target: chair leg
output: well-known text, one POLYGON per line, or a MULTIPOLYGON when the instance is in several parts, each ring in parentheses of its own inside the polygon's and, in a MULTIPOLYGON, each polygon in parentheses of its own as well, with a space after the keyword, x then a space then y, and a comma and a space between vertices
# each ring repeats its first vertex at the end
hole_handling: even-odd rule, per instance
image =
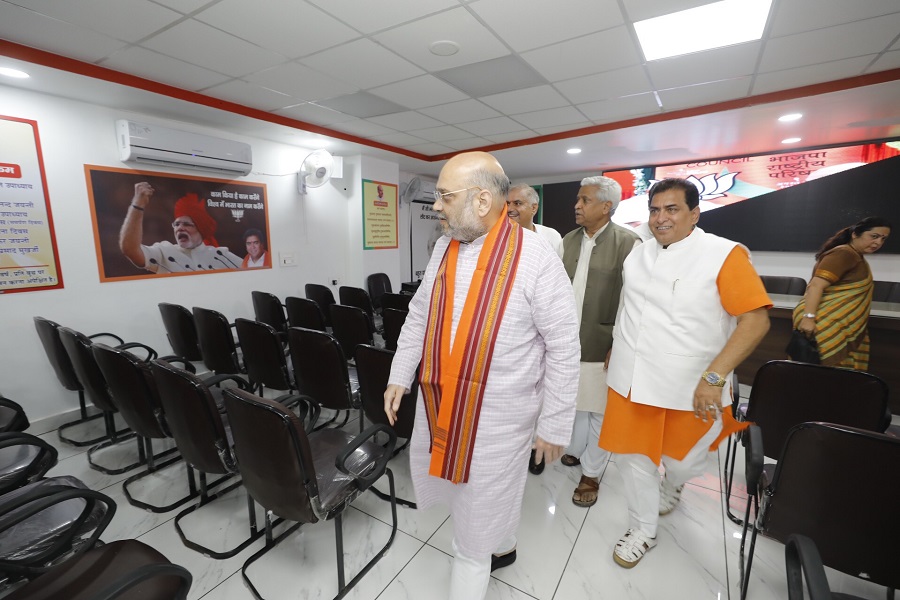
POLYGON ((342 513, 338 513, 334 519, 336 551, 337 563, 338 587, 339 591, 343 590, 345 586, 344 558, 342 528, 342 513))
POLYGON ((241 570, 242 578, 256 600, 264 600, 248 576, 247 571, 250 566, 268 552, 276 547, 279 543, 292 534, 303 524, 301 523, 296 523, 274 538, 272 530, 275 525, 284 521, 280 518, 273 523, 270 512, 266 510, 266 522, 264 530, 260 532, 266 535, 266 545, 245 561, 241 570))
POLYGON ((127 472, 141 466, 146 462, 139 456, 143 453, 143 444, 136 434, 132 432, 121 436, 119 431, 115 436, 90 448, 87 453, 89 466, 93 469, 109 475, 115 475, 127 472), (139 457, 138 461, 121 468, 114 469, 105 467, 94 462, 93 457, 94 453, 100 450, 118 445, 134 438, 138 438, 139 457))
POLYGON ((751 509, 751 505, 755 506, 755 514, 758 515, 759 509, 759 502, 756 496, 748 497, 747 507, 745 513, 741 542, 739 552, 739 575, 741 583, 741 600, 745 600, 749 586, 750 573, 755 547, 755 543, 758 531, 756 524, 751 522, 750 517, 751 509), (745 553, 744 549, 749 528, 752 528, 751 539, 745 565, 745 553))
POLYGON ((744 523, 741 519, 732 513, 730 504, 734 475, 734 468, 736 460, 737 448, 737 434, 734 434, 728 438, 727 442, 725 462, 725 466, 723 474, 725 491, 725 504, 727 518, 741 527, 744 523))
MULTIPOLYGON (((192 468, 186 464, 189 491, 187 495, 167 505, 162 506, 150 504, 133 498, 128 486, 141 479, 177 463, 184 459, 179 455, 157 465, 155 463, 151 465, 148 459, 148 468, 137 474, 130 477, 123 482, 123 491, 129 503, 134 506, 155 513, 163 513, 168 512, 182 505, 199 496, 194 479, 192 468)), ((177 451, 176 447, 159 455, 159 457, 177 451)))

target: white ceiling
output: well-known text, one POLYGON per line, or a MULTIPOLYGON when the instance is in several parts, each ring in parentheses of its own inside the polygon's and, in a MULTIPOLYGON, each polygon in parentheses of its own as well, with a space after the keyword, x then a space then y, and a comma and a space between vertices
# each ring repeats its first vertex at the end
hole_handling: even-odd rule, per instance
POLYGON ((9 85, 308 147, 327 146, 336 154, 359 152, 396 159, 405 171, 435 175, 441 166, 431 158, 466 149, 528 143, 494 152, 513 178, 569 179, 602 169, 782 150, 784 137, 801 136, 799 148, 900 136, 900 1, 891 0, 774 0, 763 40, 652 62, 644 61, 631 23, 704 3, 708 0, 407 0, 376 2, 364 0, 0 0, 0 39, 0 65, 24 68, 33 78, 0 82, 9 85), (169 96, 82 76, 94 65, 264 112, 220 110, 169 96), (835 91, 796 88, 880 73, 882 82, 835 91), (428 44, 445 40, 456 42, 461 50, 451 57, 431 54, 428 44), (22 45, 81 61, 67 66, 50 56, 31 56, 22 45), (776 122, 779 114, 803 111, 805 118, 789 125, 776 122), (307 133, 304 123, 329 129, 333 140, 307 133), (566 155, 565 148, 581 146, 581 155, 566 155))

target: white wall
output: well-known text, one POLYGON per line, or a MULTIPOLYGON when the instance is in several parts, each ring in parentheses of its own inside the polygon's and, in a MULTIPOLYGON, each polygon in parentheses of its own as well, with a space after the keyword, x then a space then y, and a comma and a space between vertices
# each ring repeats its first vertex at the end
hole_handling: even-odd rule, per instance
MULTIPOLYGON (((305 198, 298 195, 296 175, 274 176, 296 172, 310 148, 300 148, 216 130, 105 108, 0 86, 0 114, 35 120, 38 125, 65 289, 0 295, 0 392, 24 404, 32 421, 69 411, 77 407, 77 395, 62 389, 51 370, 35 331, 31 317, 40 315, 88 334, 109 330, 130 341, 141 341, 154 347, 162 354, 170 353, 156 304, 163 301, 217 309, 229 318, 253 316, 250 292, 257 289, 271 292, 282 298, 289 295, 304 296, 303 287, 306 282, 329 283, 332 278, 362 286, 365 272, 385 271, 400 285, 399 250, 363 253, 360 236, 361 176, 397 183, 398 165, 354 157, 345 158, 345 177, 309 191, 305 198), (266 183, 273 269, 197 276, 100 283, 86 188, 84 164, 129 168, 118 160, 113 123, 121 117, 244 141, 253 145, 254 173, 245 180, 266 183), (300 266, 280 267, 279 253, 293 253, 300 266)), ((165 171, 161 166, 143 170, 165 171)), ((192 174, 201 172, 171 171, 192 174)))

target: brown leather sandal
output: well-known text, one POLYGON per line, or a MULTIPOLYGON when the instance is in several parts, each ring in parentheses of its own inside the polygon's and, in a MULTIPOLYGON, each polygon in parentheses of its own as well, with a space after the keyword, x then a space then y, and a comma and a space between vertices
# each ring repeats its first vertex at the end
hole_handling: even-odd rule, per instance
POLYGON ((565 466, 570 467, 580 465, 580 459, 572 455, 565 454, 561 457, 560 462, 565 466))
POLYGON ((599 488, 599 480, 582 475, 578 485, 575 490, 572 499, 573 503, 577 506, 582 507, 589 507, 594 505, 597 500, 599 488))

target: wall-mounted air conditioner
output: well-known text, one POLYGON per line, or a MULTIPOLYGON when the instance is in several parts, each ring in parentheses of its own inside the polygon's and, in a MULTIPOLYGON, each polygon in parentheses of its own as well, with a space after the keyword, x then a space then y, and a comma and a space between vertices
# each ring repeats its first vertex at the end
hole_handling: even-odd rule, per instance
POLYGON ((179 168, 213 171, 234 176, 250 174, 252 167, 251 145, 245 143, 126 120, 118 120, 116 124, 117 142, 120 153, 120 160, 179 168))

